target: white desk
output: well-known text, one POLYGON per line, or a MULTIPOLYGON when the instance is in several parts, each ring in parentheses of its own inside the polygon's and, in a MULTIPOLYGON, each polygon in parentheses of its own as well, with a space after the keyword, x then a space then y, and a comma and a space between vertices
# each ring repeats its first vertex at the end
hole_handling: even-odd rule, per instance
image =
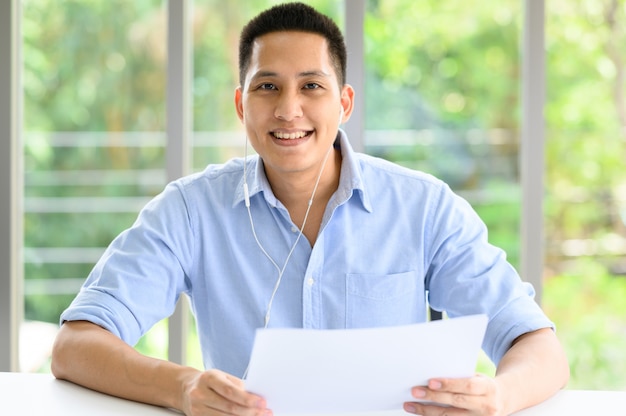
MULTIPOLYGON (((175 411, 116 398, 92 391, 64 381, 57 380, 49 374, 8 373, 0 371, 0 404, 3 415, 20 416, 31 416, 35 415, 52 416, 111 416, 116 415, 166 416, 181 415, 175 411)), ((601 414, 626 415, 626 392, 608 391, 586 391, 564 390, 545 402, 515 414, 515 416, 587 416, 601 414)), ((408 416, 403 410, 396 411, 361 414, 353 416, 408 416)))
POLYGON ((164 408, 147 405, 113 397, 90 390, 68 382, 57 380, 49 374, 15 373, 0 372, 0 414, 9 416, 106 416, 121 415, 164 416, 180 415, 181 414, 164 408))

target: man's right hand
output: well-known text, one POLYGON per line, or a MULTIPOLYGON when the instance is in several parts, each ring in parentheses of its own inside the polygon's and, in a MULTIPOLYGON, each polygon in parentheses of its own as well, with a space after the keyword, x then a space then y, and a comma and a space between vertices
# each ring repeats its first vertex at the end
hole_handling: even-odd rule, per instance
POLYGON ((221 415, 262 416, 272 416, 272 411, 266 408, 266 401, 261 397, 246 391, 244 387, 244 383, 241 379, 219 370, 209 370, 197 374, 184 384, 183 391, 183 411, 188 416, 221 415))
POLYGON ((171 362, 142 355, 111 332, 87 321, 73 321, 64 323, 60 329, 54 344, 51 365, 53 374, 58 378, 68 380, 91 389, 115 396, 182 411, 188 416, 215 415, 269 416, 273 413, 266 408, 266 403, 263 398, 245 391, 244 384, 241 379, 217 370, 203 371, 171 362))

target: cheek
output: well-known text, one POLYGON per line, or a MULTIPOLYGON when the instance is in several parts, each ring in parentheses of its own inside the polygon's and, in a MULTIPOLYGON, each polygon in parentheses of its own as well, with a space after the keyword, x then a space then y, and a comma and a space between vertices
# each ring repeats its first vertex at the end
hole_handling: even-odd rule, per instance
POLYGON ((242 114, 242 121, 247 129, 252 128, 255 126, 258 121, 258 112, 257 112, 253 110, 249 107, 244 107, 244 110, 242 114))
POLYGON ((271 106, 267 103, 260 103, 251 100, 244 102, 243 113, 243 121, 248 125, 256 126, 257 124, 262 123, 272 116, 271 106))
POLYGON ((263 120, 266 118, 257 111, 251 110, 249 107, 244 113, 242 123, 247 136, 252 141, 257 143, 264 137, 267 130, 268 123, 263 120))

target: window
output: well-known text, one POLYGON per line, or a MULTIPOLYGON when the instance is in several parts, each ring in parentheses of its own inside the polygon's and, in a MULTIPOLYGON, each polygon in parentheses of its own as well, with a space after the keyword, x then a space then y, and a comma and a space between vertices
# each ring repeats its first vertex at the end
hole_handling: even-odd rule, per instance
POLYGON ((475 207, 490 229, 490 240, 507 251, 509 262, 519 265, 519 228, 521 191, 519 181, 520 84, 521 80, 519 40, 521 17, 520 2, 516 0, 500 2, 496 5, 478 2, 381 0, 368 2, 365 22, 366 100, 365 147, 368 152, 432 174, 444 180, 475 207))
MULTIPOLYGON (((166 10, 161 1, 147 0, 132 2, 110 1, 47 2, 28 0, 22 2, 23 101, 24 192, 24 314, 21 365, 22 371, 45 371, 50 346, 60 314, 76 293, 105 248, 116 235, 132 224, 142 206, 166 184, 165 163, 165 84, 167 51, 166 46, 166 10)), ((148 354, 166 358, 167 348, 164 328, 158 326, 140 342, 138 347, 148 354)))
MULTIPOLYGON (((490 228, 490 240, 505 249, 511 262, 521 270, 530 247, 544 257, 531 259, 534 267, 545 270, 523 276, 543 289, 542 304, 554 321, 572 363, 572 388, 624 389, 626 311, 623 300, 626 295, 626 176, 624 169, 626 112, 624 82, 626 4, 624 0, 536 2, 509 0, 495 4, 433 0, 353 0, 348 1, 314 0, 309 3, 336 18, 344 28, 349 42, 351 69, 360 85, 356 110, 364 112, 345 126, 354 141, 366 151, 439 176, 470 201, 490 228), (537 226, 537 220, 525 218, 524 205, 529 199, 520 177, 535 168, 524 150, 523 131, 530 126, 544 133, 540 126, 525 119, 522 97, 527 90, 536 102, 542 103, 541 93, 528 88, 523 66, 536 56, 545 57, 546 85, 545 138, 536 167, 545 180, 531 203, 543 199, 542 237, 523 243, 519 229, 537 226), (540 40, 524 50, 525 36, 545 31, 545 52, 540 40)), ((185 169, 193 170, 243 154, 243 132, 233 110, 233 91, 237 81, 236 49, 240 25, 263 8, 280 1, 226 2, 215 0, 170 3, 162 0, 45 2, 40 0, 15 0, 0 3, 0 132, 11 139, 0 141, 0 192, 13 196, 1 201, 0 328, 12 335, 0 345, 0 365, 8 369, 15 343, 14 319, 23 312, 22 336, 34 328, 38 343, 22 341, 22 371, 48 371, 46 358, 60 311, 65 308, 104 249, 119 232, 130 225, 145 202, 162 189, 168 179, 168 96, 167 91, 168 33, 190 33, 190 163, 185 169), (189 20, 168 21, 171 4, 190 5, 189 20)), ((168 356, 168 322, 158 324, 138 345, 142 352, 164 358, 168 356)), ((190 325, 187 353, 190 365, 202 366, 194 331, 190 325)))
POLYGON ((557 323, 559 333, 566 346, 572 369, 571 388, 605 389, 623 390, 626 386, 626 358, 623 353, 626 349, 626 309, 624 301, 626 295, 626 173, 624 169, 626 157, 626 54, 625 45, 626 1, 547 1, 546 26, 547 96, 546 117, 546 161, 545 242, 544 307, 557 323))

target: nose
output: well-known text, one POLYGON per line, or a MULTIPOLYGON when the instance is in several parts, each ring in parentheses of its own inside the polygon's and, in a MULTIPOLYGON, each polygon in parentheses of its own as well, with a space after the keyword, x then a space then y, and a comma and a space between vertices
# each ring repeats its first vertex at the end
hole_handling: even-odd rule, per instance
POLYGON ((297 94, 293 92, 283 90, 278 97, 274 113, 274 116, 279 119, 285 121, 291 121, 297 118, 302 117, 303 113, 302 106, 299 98, 297 94))

